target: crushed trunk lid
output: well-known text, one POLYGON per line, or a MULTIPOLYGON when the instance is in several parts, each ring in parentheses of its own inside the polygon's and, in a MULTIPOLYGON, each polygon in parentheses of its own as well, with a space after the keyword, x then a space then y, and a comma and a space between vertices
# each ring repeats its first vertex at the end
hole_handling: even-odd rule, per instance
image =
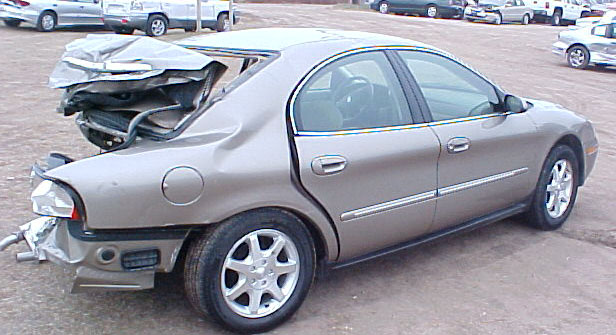
POLYGON ((76 121, 81 131, 89 141, 105 150, 118 150, 129 146, 139 135, 157 140, 165 140, 176 136, 199 108, 204 106, 211 92, 212 87, 225 71, 226 66, 210 57, 182 47, 147 37, 111 35, 90 35, 66 45, 66 50, 49 79, 49 87, 65 89, 58 110, 66 116, 77 114, 76 121))

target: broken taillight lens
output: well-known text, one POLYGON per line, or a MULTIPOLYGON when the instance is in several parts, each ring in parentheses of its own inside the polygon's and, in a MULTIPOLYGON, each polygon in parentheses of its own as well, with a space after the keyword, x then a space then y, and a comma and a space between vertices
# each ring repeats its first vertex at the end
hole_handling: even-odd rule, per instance
POLYGON ((71 196, 64 188, 50 180, 43 180, 32 192, 31 197, 33 208, 33 212, 40 215, 47 216, 67 218, 73 218, 74 215, 78 215, 74 202, 71 196))

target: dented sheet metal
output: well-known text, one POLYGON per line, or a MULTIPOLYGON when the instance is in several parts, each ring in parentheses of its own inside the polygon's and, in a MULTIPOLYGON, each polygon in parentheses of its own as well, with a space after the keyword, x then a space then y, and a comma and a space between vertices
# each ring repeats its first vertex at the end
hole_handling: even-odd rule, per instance
POLYGON ((99 34, 101 35, 89 35, 85 38, 76 40, 66 46, 66 51, 52 73, 49 79, 49 86, 53 88, 66 88, 73 85, 99 81, 115 81, 140 80, 159 75, 167 70, 199 71, 214 61, 212 58, 176 45, 157 40, 149 37, 113 35, 99 34), (86 67, 87 63, 91 63, 91 67, 86 67), (148 66, 152 70, 145 70, 148 66), (135 70, 131 71, 131 65, 135 70))

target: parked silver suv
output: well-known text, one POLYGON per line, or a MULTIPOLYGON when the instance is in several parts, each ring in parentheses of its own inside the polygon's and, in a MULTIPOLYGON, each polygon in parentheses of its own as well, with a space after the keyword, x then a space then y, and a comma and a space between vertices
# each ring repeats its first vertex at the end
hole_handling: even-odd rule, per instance
POLYGON ((446 52, 418 42, 375 34, 322 29, 278 29, 248 30, 196 36, 173 45, 147 37, 96 35, 71 43, 50 78, 51 86, 66 89, 59 110, 74 116, 85 138, 103 149, 103 153, 78 161, 53 153, 45 166, 33 167, 33 211, 41 216, 0 242, 0 250, 24 239, 31 250, 17 254, 18 260, 49 260, 75 270, 74 292, 97 290, 135 290, 153 288, 155 272, 169 272, 182 264, 187 295, 196 310, 237 331, 258 332, 273 328, 288 318, 301 306, 318 269, 338 268, 405 249, 447 235, 471 229, 517 214, 525 214, 527 223, 542 230, 555 230, 565 222, 573 207, 578 190, 593 169, 599 147, 590 121, 553 103, 516 97, 507 93, 446 52), (240 74, 229 82, 227 73, 240 74))

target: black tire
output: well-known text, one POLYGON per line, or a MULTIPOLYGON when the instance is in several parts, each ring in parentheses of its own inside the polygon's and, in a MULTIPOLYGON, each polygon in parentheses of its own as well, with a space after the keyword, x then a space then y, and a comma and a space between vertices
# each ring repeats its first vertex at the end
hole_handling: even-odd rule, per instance
POLYGON ((581 45, 577 45, 572 47, 567 51, 567 55, 566 57, 568 65, 573 68, 580 69, 584 69, 588 67, 590 59, 590 54, 587 48, 581 45), (577 59, 581 56, 583 59, 581 62, 577 59))
POLYGON ((431 18, 438 18, 440 14, 439 11, 438 6, 437 6, 433 4, 430 4, 426 6, 425 10, 424 15, 431 18))
POLYGON ((222 32, 226 30, 227 30, 225 22, 228 22, 229 18, 229 14, 227 13, 220 13, 218 16, 216 26, 216 31, 218 32, 222 32))
POLYGON ((14 27, 12 28, 18 27, 21 23, 22 22, 21 20, 11 19, 4 19, 4 24, 9 27, 14 27))
POLYGON ((527 14, 525 14, 522 19, 521 23, 523 24, 521 25, 527 25, 529 24, 531 20, 530 21, 530 16, 527 14))
POLYGON ((247 212, 231 218, 213 228, 191 243, 186 256, 184 275, 186 293, 189 300, 196 310, 204 316, 208 316, 225 327, 234 331, 246 333, 255 333, 270 330, 285 321, 300 307, 308 292, 314 277, 316 264, 314 243, 308 230, 298 218, 287 211, 276 209, 264 209, 247 212), (222 294, 223 282, 221 276, 227 255, 238 241, 250 233, 262 229, 268 229, 283 233, 292 240, 297 252, 300 266, 296 285, 285 303, 272 313, 261 317, 251 318, 245 317, 235 312, 229 307, 222 294))
POLYGON ((386 1, 380 1, 379 4, 378 11, 383 14, 388 14, 389 12, 389 3, 386 1))
POLYGON ((529 222, 532 226, 540 230, 549 231, 557 229, 561 227, 568 217, 574 205, 577 195, 579 176, 579 163, 576 155, 570 147, 566 145, 558 145, 552 149, 544 163, 528 214, 529 222), (557 162, 563 159, 571 163, 572 175, 572 187, 570 200, 566 209, 561 215, 555 218, 550 215, 546 206, 546 197, 547 187, 551 180, 551 172, 557 162))
POLYGON ((551 22, 550 20, 552 26, 558 26, 562 25, 562 14, 561 10, 557 9, 558 10, 555 10, 551 18, 551 22))
POLYGON ((114 26, 110 28, 117 34, 132 35, 135 29, 134 28, 120 27, 119 27, 114 26))
POLYGON ((54 30, 57 24, 57 16, 54 12, 50 11, 44 11, 39 15, 36 26, 36 29, 41 32, 50 32, 54 30))
POLYGON ((147 23, 145 32, 147 36, 153 37, 157 37, 165 35, 168 29, 168 22, 167 18, 162 15, 158 14, 154 14, 149 16, 147 23))

